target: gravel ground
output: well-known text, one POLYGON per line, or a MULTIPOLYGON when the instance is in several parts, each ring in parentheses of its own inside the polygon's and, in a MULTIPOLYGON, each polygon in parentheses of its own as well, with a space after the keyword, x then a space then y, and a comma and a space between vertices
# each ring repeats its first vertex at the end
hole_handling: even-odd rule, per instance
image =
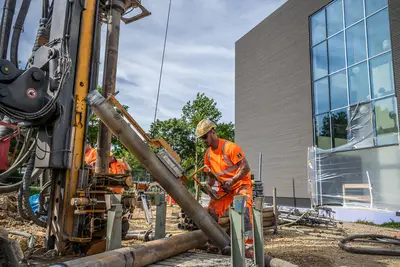
MULTIPOLYGON (((347 235, 360 234, 380 234, 390 236, 400 236, 400 231, 374 226, 351 223, 343 223, 343 235, 318 233, 306 234, 288 230, 280 230, 277 235, 269 234, 265 236, 265 250, 269 255, 289 261, 300 266, 309 267, 317 267, 321 266, 326 267, 352 267, 361 266, 365 267, 392 266, 400 266, 400 258, 398 257, 355 254, 349 253, 339 248, 338 243, 340 239, 347 235)), ((369 244, 363 244, 363 247, 369 247, 369 244)))
MULTIPOLYGON (((372 233, 393 236, 400 236, 400 231, 392 229, 360 224, 348 223, 344 223, 342 231, 337 231, 333 234, 322 233, 316 230, 310 234, 306 234, 291 230, 281 229, 277 235, 270 233, 265 233, 265 252, 272 256, 306 267, 342 267, 363 266, 367 267, 384 266, 400 266, 400 257, 380 256, 365 255, 348 253, 342 250, 337 246, 340 239, 347 235, 372 233)), ((2 200, 6 197, 9 200, 6 209, 0 205, 0 226, 5 228, 24 231, 32 234, 37 237, 35 248, 39 249, 43 246, 45 229, 37 226, 30 222, 25 220, 18 215, 16 211, 14 195, 1 195, 2 200)), ((173 207, 168 206, 167 211, 167 233, 176 234, 184 232, 178 229, 177 225, 179 221, 178 216, 180 208, 175 206, 173 207)), ((146 221, 142 210, 136 209, 134 213, 134 219, 130 220, 130 231, 143 231, 153 228, 146 221)), ((17 239, 20 243, 24 251, 27 247, 27 239, 22 237, 14 236, 10 235, 11 238, 17 239)), ((123 246, 140 243, 142 241, 132 240, 127 241, 123 241, 123 246)), ((155 207, 152 207, 153 226, 155 221, 155 207)), ((363 246, 368 246, 368 244, 363 244, 363 246)))

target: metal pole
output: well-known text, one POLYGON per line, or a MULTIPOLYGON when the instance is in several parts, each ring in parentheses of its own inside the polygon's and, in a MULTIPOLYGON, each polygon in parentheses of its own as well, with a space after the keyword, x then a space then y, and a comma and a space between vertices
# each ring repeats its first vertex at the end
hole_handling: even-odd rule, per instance
POLYGON ((293 200, 294 208, 296 208, 297 207, 296 202, 295 186, 295 181, 293 177, 292 181, 293 193, 293 200))
POLYGON ((92 91, 87 95, 86 100, 96 114, 117 137, 125 146, 141 163, 148 171, 172 197, 186 213, 215 245, 221 249, 227 247, 230 241, 229 237, 226 233, 208 213, 191 195, 178 179, 169 170, 154 153, 147 144, 143 142, 139 136, 122 117, 116 111, 112 105, 102 96, 96 91, 92 91))
POLYGON ((166 208, 165 195, 163 194, 159 194, 155 196, 156 204, 156 216, 155 235, 155 239, 160 239, 165 237, 166 233, 166 208))
POLYGON ((258 180, 261 181, 262 181, 262 154, 260 151, 259 156, 259 165, 258 180))
POLYGON ((246 203, 248 196, 235 196, 233 203, 233 208, 230 208, 230 220, 231 242, 232 249, 231 254, 231 261, 232 266, 239 267, 245 267, 245 251, 244 228, 244 215, 246 208, 246 203))
POLYGON ((142 267, 187 251, 201 246, 205 244, 207 240, 207 238, 201 230, 190 232, 152 241, 138 245, 135 247, 127 247, 90 256, 84 257, 51 266, 85 267, 106 266, 123 266, 142 267))
MULTIPOLYGON (((119 43, 120 25, 121 16, 124 11, 124 2, 120 0, 113 0, 110 7, 111 11, 111 21, 107 26, 107 36, 106 40, 104 69, 102 91, 102 95, 106 97, 110 94, 115 93, 116 77, 117 70, 118 52, 119 43)), ((109 165, 109 158, 112 134, 106 126, 101 121, 99 125, 96 165, 95 173, 102 174, 108 173, 109 165)))
MULTIPOLYGON (((199 185, 197 183, 193 183, 195 184, 195 189, 196 193, 195 197, 198 202, 200 200, 201 192, 199 185)), ((197 150, 198 144, 198 139, 196 138, 195 155, 195 172, 197 172, 198 167, 197 163, 198 161, 198 154, 197 150)), ((197 178, 197 175, 194 177, 197 178)))
POLYGON ((254 247, 254 261, 257 266, 264 266, 264 246, 263 223, 263 215, 264 197, 257 197, 254 199, 253 216, 253 225, 254 247))
POLYGON ((277 234, 278 232, 278 215, 279 217, 277 206, 277 202, 276 198, 277 194, 277 189, 275 188, 273 188, 273 205, 274 221, 274 234, 277 234))

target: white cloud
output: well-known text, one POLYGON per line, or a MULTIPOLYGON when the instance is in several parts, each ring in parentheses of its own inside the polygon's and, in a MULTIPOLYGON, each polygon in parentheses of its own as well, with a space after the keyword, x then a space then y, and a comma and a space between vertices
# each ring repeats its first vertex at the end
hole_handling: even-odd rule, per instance
MULTIPOLYGON (((158 119, 165 119, 180 116, 182 106, 188 101, 193 100, 198 92, 204 93, 215 100, 223 115, 222 120, 226 122, 234 120, 234 46, 236 41, 287 0, 205 0, 172 0, 171 14, 162 81, 158 114, 158 119)), ((153 120, 166 23, 169 0, 143 0, 142 2, 153 15, 128 25, 121 23, 120 46, 119 51, 117 89, 120 93, 117 97, 122 103, 128 105, 131 113, 144 128, 148 129, 153 120)), ((21 60, 25 61, 31 50, 41 12, 41 0, 32 0, 31 8, 28 14, 24 32, 21 37, 20 54, 21 60)), ((106 26, 104 24, 102 32, 102 57, 101 62, 103 62, 106 26)), ((99 81, 101 85, 103 66, 101 66, 99 81)), ((21 0, 17 0, 17 7, 19 8, 21 0)))

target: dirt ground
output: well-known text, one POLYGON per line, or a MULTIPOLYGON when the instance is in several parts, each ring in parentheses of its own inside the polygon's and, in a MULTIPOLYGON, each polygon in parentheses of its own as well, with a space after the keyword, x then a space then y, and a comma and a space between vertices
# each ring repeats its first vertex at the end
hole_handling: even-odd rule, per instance
MULTIPOLYGON (((269 255, 289 261, 300 266, 317 267, 321 266, 326 267, 350 267, 361 266, 365 267, 396 266, 400 266, 400 257, 381 256, 354 254, 345 251, 338 247, 338 243, 345 235, 362 234, 380 234, 390 236, 400 236, 399 230, 396 230, 374 226, 351 223, 343 223, 343 234, 339 235, 340 232, 335 234, 316 233, 306 234, 291 230, 279 230, 278 235, 266 234, 265 239, 265 250, 269 255)), ((361 247, 368 247, 367 243, 361 247)))
MULTIPOLYGON (((321 233, 320 229, 310 233, 284 229, 280 229, 276 236, 271 232, 265 232, 265 252, 274 257, 280 258, 298 265, 306 267, 346 267, 361 266, 365 267, 396 266, 400 266, 400 257, 380 256, 354 254, 343 251, 338 246, 338 241, 346 235, 371 233, 392 236, 400 236, 400 230, 385 228, 374 226, 351 223, 344 223, 341 231, 337 231, 333 234, 321 233)), ((8 195, 9 202, 5 210, 5 206, 0 203, 0 226, 10 230, 21 230, 35 235, 38 238, 34 249, 40 249, 44 243, 44 239, 45 229, 37 226, 21 218, 17 213, 13 195, 8 195)), ((167 207, 167 233, 176 234, 184 232, 183 230, 179 230, 177 226, 179 222, 178 215, 181 209, 177 206, 167 207)), ((134 213, 134 219, 130 220, 130 230, 135 232, 148 230, 152 228, 145 219, 144 212, 137 208, 134 213)), ((27 239, 22 237, 10 235, 11 238, 17 239, 20 243, 23 250, 27 250, 27 239)), ((140 243, 142 241, 132 240, 127 241, 123 241, 123 246, 140 243)), ((155 221, 155 207, 152 207, 153 226, 155 221)), ((305 229, 305 227, 300 227, 300 229, 305 229)))

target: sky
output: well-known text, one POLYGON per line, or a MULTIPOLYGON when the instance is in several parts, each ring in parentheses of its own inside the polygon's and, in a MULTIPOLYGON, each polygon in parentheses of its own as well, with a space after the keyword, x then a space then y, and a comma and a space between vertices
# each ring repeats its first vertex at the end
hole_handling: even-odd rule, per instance
MULTIPOLYGON (((283 4, 285 0, 172 0, 169 26, 157 118, 163 120, 175 117, 180 117, 182 107, 189 101, 194 100, 198 92, 203 93, 217 102, 217 107, 222 113, 222 122, 234 122, 234 112, 235 42, 283 4)), ((129 111, 144 129, 148 130, 153 121, 156 101, 166 24, 168 12, 169 0, 142 0, 142 4, 153 14, 145 18, 127 25, 121 22, 116 91, 120 92, 116 97, 121 103, 129 106, 129 111)), ((41 13, 41 0, 32 0, 30 9, 26 19, 19 48, 19 59, 25 62, 31 51, 41 13)), ((101 63, 103 62, 105 41, 106 25, 102 26, 102 40, 101 63)), ((101 85, 103 70, 102 64, 100 68, 99 84, 101 85)), ((17 0, 17 11, 22 1, 17 0)))

